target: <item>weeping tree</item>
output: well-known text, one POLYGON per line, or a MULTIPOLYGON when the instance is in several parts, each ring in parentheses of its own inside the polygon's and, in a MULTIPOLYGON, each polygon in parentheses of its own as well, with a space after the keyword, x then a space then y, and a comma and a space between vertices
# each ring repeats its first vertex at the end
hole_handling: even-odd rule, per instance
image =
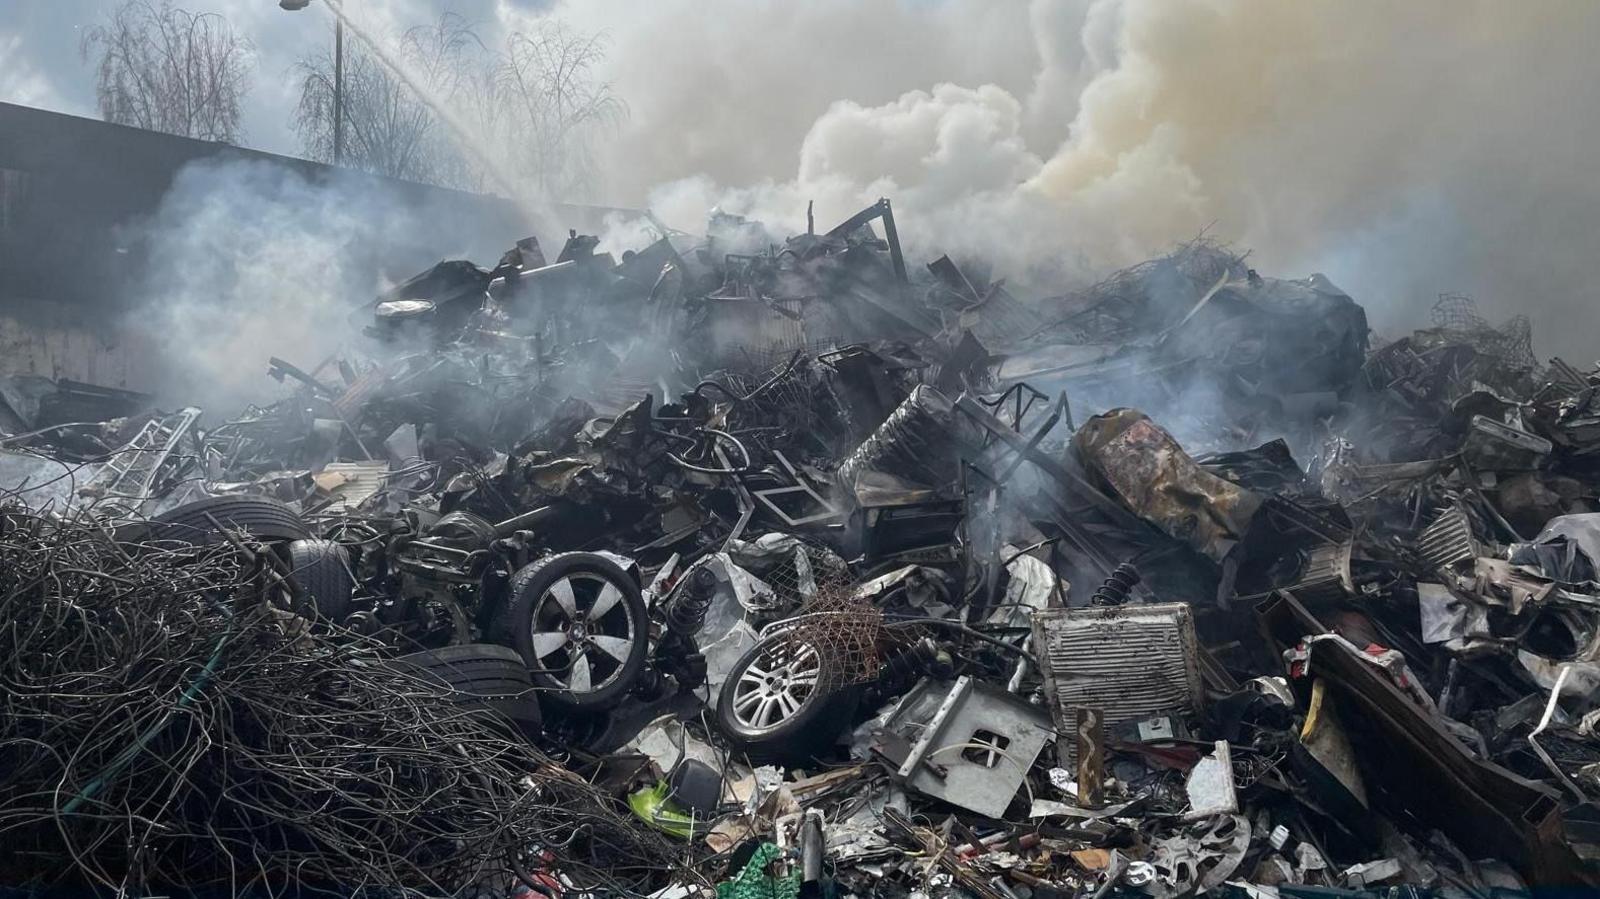
POLYGON ((544 20, 532 31, 511 34, 496 70, 494 83, 499 131, 513 168, 546 196, 575 198, 591 186, 596 174, 592 167, 592 140, 626 118, 626 105, 612 93, 610 85, 597 80, 594 72, 605 56, 604 36, 576 34, 558 20, 544 20))
MULTIPOLYGON (((489 48, 460 16, 447 13, 434 25, 409 29, 394 41, 396 60, 409 77, 402 78, 360 41, 346 41, 343 99, 345 165, 384 175, 467 189, 502 189, 505 185, 485 171, 484 158, 519 182, 518 188, 568 199, 588 189, 594 175, 587 152, 594 137, 626 116, 625 106, 594 73, 605 52, 602 38, 576 34, 556 20, 542 20, 533 31, 512 33, 499 50, 489 48), (471 141, 476 152, 467 152, 462 141, 471 141)), ((294 124, 305 152, 314 159, 332 161, 334 130, 334 62, 331 52, 300 60, 301 93, 294 124)))
MULTIPOLYGON (((454 138, 429 103, 458 104, 482 89, 476 85, 488 78, 484 45, 460 17, 447 13, 436 25, 409 29, 395 41, 398 60, 422 91, 406 83, 361 40, 345 41, 343 81, 343 165, 387 176, 450 186, 467 186, 472 180, 454 138)), ((335 61, 331 50, 298 61, 302 85, 293 124, 307 156, 328 163, 334 159, 335 61)))
POLYGON ((242 136, 239 111, 253 72, 253 46, 222 17, 212 13, 196 13, 173 6, 165 0, 159 4, 146 0, 127 0, 102 22, 85 30, 80 50, 85 59, 95 59, 98 107, 106 121, 201 139, 237 143, 242 136))

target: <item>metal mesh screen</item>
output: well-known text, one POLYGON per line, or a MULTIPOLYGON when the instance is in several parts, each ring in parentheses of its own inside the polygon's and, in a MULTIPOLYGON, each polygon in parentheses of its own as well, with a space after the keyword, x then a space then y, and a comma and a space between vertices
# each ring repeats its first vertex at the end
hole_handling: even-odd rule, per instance
MULTIPOLYGON (((812 567, 809 594, 794 617, 784 623, 784 630, 799 641, 814 647, 830 662, 823 667, 837 682, 837 686, 866 682, 876 676, 881 662, 879 645, 883 622, 882 612, 869 601, 857 595, 857 585, 843 561, 837 555, 820 547, 810 547, 805 556, 812 567)), ((800 583, 784 584, 781 574, 775 574, 767 580, 777 590, 801 590, 800 583)))
POLYGON ((1478 312, 1475 300, 1463 294, 1441 294, 1432 308, 1431 315, 1435 326, 1463 342, 1469 344, 1481 354, 1501 360, 1507 364, 1522 369, 1533 369, 1538 363, 1532 349, 1531 322, 1525 315, 1512 316, 1497 330, 1478 312))

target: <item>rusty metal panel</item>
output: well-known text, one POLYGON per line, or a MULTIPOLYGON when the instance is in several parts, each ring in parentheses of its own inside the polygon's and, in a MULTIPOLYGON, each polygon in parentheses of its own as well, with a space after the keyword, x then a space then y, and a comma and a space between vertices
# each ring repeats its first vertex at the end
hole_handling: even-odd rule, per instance
POLYGON ((1090 418, 1074 436, 1072 444, 1087 468, 1103 478, 1113 493, 1136 514, 1219 564, 1243 538, 1263 501, 1260 495, 1204 470, 1183 450, 1173 436, 1136 409, 1118 408, 1090 418))

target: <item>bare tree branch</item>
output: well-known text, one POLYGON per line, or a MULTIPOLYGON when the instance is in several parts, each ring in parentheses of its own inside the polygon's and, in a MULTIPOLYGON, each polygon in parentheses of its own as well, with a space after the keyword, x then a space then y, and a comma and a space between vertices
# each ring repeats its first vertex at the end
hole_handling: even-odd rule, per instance
POLYGON ((514 167, 547 195, 572 199, 593 186, 591 143, 601 132, 627 118, 626 104, 612 93, 610 84, 595 81, 593 73, 605 56, 604 35, 585 36, 572 32, 560 20, 544 19, 531 31, 511 34, 497 70, 497 99, 506 112, 499 124, 514 167))
POLYGON ((86 30, 80 49, 85 59, 96 57, 96 90, 101 114, 107 121, 208 140, 236 143, 243 137, 240 121, 241 102, 250 85, 253 51, 250 41, 237 34, 223 17, 209 13, 195 13, 171 5, 170 0, 126 0, 107 20, 86 30))
MULTIPOLYGON (((457 147, 428 106, 360 41, 345 41, 343 104, 345 139, 343 164, 383 175, 459 187, 476 187, 457 147)), ((461 17, 446 13, 435 26, 411 28, 397 39, 400 62, 442 102, 458 102, 472 68, 486 65, 487 50, 461 17)), ((305 152, 313 159, 330 162, 333 157, 334 65, 332 50, 300 59, 301 91, 293 123, 305 152)))
MULTIPOLYGON (((399 64, 439 102, 450 105, 455 119, 468 123, 479 150, 525 182, 528 190, 563 199, 575 198, 592 189, 591 141, 627 116, 626 106, 593 74, 604 57, 605 39, 573 33, 556 19, 541 20, 533 31, 512 34, 499 52, 490 50, 461 17, 447 13, 434 25, 409 29, 397 39, 399 64)), ((346 41, 344 86, 345 164, 376 173, 466 189, 484 189, 489 175, 428 106, 358 42, 346 41)), ((293 123, 307 155, 326 162, 333 157, 333 60, 331 50, 300 60, 301 94, 293 123)))

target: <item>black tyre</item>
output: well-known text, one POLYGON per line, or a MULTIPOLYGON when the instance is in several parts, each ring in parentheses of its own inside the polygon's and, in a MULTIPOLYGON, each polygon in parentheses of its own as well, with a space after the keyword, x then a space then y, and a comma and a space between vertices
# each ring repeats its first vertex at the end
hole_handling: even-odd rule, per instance
POLYGON ((507 599, 492 627, 497 640, 515 648, 526 662, 534 682, 551 701, 574 708, 591 709, 612 707, 630 690, 644 666, 648 640, 648 623, 642 595, 634 578, 607 557, 591 553, 573 552, 550 555, 518 571, 510 581, 507 599))
POLYGON ((542 730, 542 716, 535 687, 520 654, 508 648, 492 644, 467 644, 409 654, 389 661, 390 666, 438 687, 441 693, 459 706, 484 710, 510 722, 517 732, 532 740, 542 730))
POLYGON ((717 726, 732 748, 758 763, 807 764, 826 752, 852 720, 861 696, 860 686, 846 684, 840 666, 833 656, 791 631, 766 637, 745 653, 733 666, 721 688, 716 711, 717 726))
POLYGON ((335 622, 342 622, 349 613, 355 583, 349 570, 346 552, 339 544, 329 540, 303 539, 291 542, 288 547, 289 561, 292 579, 302 594, 295 609, 295 613, 309 617, 314 614, 335 622))
POLYGON ((294 540, 312 537, 309 529, 299 515, 283 503, 269 498, 248 496, 226 496, 206 498, 179 506, 155 517, 149 530, 149 537, 155 540, 205 544, 220 542, 224 539, 210 519, 228 530, 243 530, 254 538, 266 540, 294 540))
MULTIPOLYGON (((392 664, 412 668, 447 671, 470 671, 480 668, 490 668, 509 673, 521 657, 501 645, 483 643, 479 644, 465 644, 407 654, 393 659, 392 664)), ((514 669, 523 673, 511 675, 514 679, 526 680, 526 670, 517 665, 514 669)))

